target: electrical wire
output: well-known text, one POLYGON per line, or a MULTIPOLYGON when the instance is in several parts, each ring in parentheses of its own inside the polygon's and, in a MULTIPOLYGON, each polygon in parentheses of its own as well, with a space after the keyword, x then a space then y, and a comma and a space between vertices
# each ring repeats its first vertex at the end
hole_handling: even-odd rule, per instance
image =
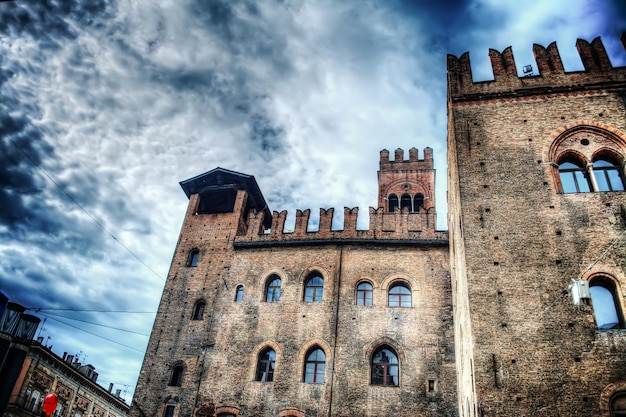
POLYGON ((116 313, 139 314, 156 314, 156 311, 141 311, 119 310, 108 310, 86 309, 82 309, 60 308, 50 308, 28 307, 24 307, 28 310, 37 312, 44 311, 62 311, 85 312, 89 312, 112 313, 116 313))
POLYGON ((57 314, 51 313, 41 313, 51 318, 50 316, 58 317, 62 318, 76 321, 93 325, 107 328, 115 330, 129 333, 148 337, 148 334, 141 333, 134 331, 115 327, 103 324, 92 322, 85 320, 65 316, 57 314))
POLYGON ((119 345, 140 353, 145 353, 145 351, 132 347, 116 341, 97 334, 81 328, 73 325, 62 320, 57 319, 59 318, 47 317, 51 320, 61 323, 65 325, 84 332, 90 334, 94 336, 108 341, 119 345))
POLYGON ((14 146, 45 176, 70 200, 81 210, 97 225, 125 250, 162 281, 166 280, 162 277, 148 265, 136 254, 129 248, 125 245, 111 232, 89 212, 68 192, 58 183, 54 180, 50 174, 44 169, 14 141, 0 128, 0 134, 14 146))

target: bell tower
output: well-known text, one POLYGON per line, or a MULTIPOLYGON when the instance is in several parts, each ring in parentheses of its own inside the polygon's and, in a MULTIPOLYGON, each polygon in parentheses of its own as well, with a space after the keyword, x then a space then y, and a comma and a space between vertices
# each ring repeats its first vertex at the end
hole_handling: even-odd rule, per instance
POLYGON ((383 208, 386 213, 405 211, 409 213, 435 213, 435 171, 433 167, 433 149, 427 146, 424 150, 424 159, 418 159, 418 150, 414 148, 409 149, 409 159, 404 161, 404 150, 399 148, 395 150, 393 162, 389 158, 389 151, 385 149, 380 152, 380 168, 378 172, 378 207, 383 208))

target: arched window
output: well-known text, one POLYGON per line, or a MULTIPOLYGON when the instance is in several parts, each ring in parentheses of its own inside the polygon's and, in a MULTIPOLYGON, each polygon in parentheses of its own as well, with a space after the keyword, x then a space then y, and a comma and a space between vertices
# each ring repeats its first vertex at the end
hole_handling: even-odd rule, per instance
POLYGON ((593 162, 593 171, 598 189, 597 191, 624 191, 624 184, 623 177, 618 166, 612 162, 606 159, 598 159, 593 162))
POLYGON ((281 288, 281 280, 277 275, 273 275, 268 279, 268 284, 266 290, 266 299, 265 297, 266 302, 277 302, 280 300, 281 288))
POLYGON ((323 293, 324 281, 322 277, 318 273, 314 273, 307 279, 305 287, 304 300, 306 302, 321 302, 323 297, 323 293))
POLYGON ((175 366, 172 372, 170 380, 168 385, 171 386, 176 386, 180 387, 182 382, 182 378, 184 369, 182 365, 179 365, 175 366))
POLYGON ((199 251, 196 249, 195 249, 191 251, 189 255, 188 260, 187 266, 192 267, 196 267, 199 259, 199 251))
POLYGON ((362 282, 358 284, 357 289, 356 299, 356 304, 360 306, 371 306, 373 298, 373 289, 372 285, 368 282, 362 282))
POLYGON ((411 212, 413 211, 412 204, 412 199, 410 195, 406 193, 401 196, 400 205, 401 209, 406 208, 404 207, 408 208, 408 211, 411 212))
POLYGON ((425 198, 423 194, 419 193, 418 193, 414 196, 413 203, 413 211, 415 212, 419 212, 419 209, 424 206, 424 202, 425 198))
POLYGON ((566 161, 559 164, 559 173, 564 193, 575 193, 590 192, 590 187, 587 175, 583 167, 580 166, 576 163, 570 161, 566 161))
POLYGON ((399 363, 395 351, 388 346, 381 346, 376 350, 372 356, 371 367, 371 385, 392 386, 399 386, 399 363))
POLYGON ((388 292, 388 306, 393 307, 411 307, 412 303, 411 290, 405 283, 399 282, 391 285, 391 286, 388 292))
POLYGON ((389 210, 387 211, 392 212, 393 212, 397 210, 399 206, 399 200, 396 194, 390 194, 388 198, 389 210))
POLYGON ((256 377, 256 381, 265 382, 272 382, 275 366, 276 353, 270 348, 265 348, 260 354, 258 360, 257 370, 256 377))
POLYGON ((174 417, 175 414, 176 402, 174 399, 169 399, 166 404, 166 406, 164 412, 164 417, 174 417))
POLYGON ((236 292, 234 301, 237 302, 241 302, 243 298, 244 289, 242 285, 238 285, 236 289, 236 292))
POLYGON ((610 401, 610 405, 611 417, 622 417, 626 416, 626 392, 618 392, 611 397, 610 401))
POLYGON ((615 285, 612 280, 602 277, 592 279, 589 286, 595 319, 598 329, 603 329, 622 328, 624 322, 621 310, 619 304, 615 285))
POLYGON ((205 309, 206 305, 205 301, 201 300, 200 300, 198 301, 197 301, 194 307, 192 318, 192 320, 203 320, 203 316, 205 309))
POLYGON ((325 373, 325 367, 326 359, 325 354, 323 350, 317 346, 315 346, 307 353, 306 357, 304 379, 304 383, 324 383, 325 373))

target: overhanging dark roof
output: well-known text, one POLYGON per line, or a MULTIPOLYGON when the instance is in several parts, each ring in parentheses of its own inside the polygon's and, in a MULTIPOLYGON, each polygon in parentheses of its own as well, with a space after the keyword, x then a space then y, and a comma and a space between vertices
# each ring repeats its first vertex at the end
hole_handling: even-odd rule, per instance
POLYGON ((179 183, 188 198, 193 194, 214 190, 222 190, 226 188, 231 188, 235 190, 246 190, 248 194, 247 206, 252 209, 265 212, 265 219, 264 223, 271 223, 271 213, 254 177, 254 176, 241 173, 218 167, 217 168, 192 178, 182 181, 179 183))

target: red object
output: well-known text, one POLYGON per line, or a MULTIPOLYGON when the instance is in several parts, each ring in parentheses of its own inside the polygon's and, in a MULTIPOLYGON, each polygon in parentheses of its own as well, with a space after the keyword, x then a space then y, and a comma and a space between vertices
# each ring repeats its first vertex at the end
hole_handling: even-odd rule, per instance
POLYGON ((56 394, 52 393, 47 395, 44 400, 43 407, 43 411, 48 414, 52 413, 55 411, 58 404, 58 399, 56 394))

